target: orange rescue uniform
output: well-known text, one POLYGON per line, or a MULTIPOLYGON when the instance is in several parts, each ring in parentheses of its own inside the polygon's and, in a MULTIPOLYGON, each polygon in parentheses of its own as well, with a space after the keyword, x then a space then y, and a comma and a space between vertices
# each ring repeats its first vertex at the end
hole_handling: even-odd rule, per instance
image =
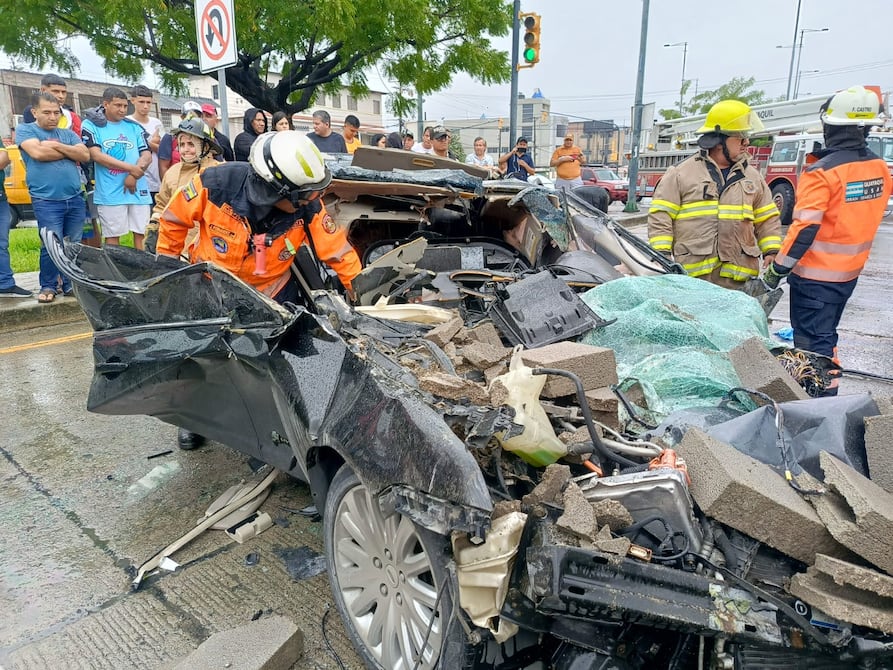
POLYGON ((318 198, 291 215, 274 207, 257 207, 248 200, 246 182, 252 170, 248 163, 228 163, 206 170, 177 192, 162 215, 157 248, 158 253, 177 257, 183 249, 188 233, 197 222, 200 236, 189 250, 190 263, 211 262, 230 271, 268 296, 274 297, 290 279, 290 267, 297 251, 306 240, 305 218, 310 218, 307 228, 318 258, 334 268, 345 288, 350 289, 352 279, 361 271, 361 264, 356 252, 348 241, 346 231, 337 225, 318 198), (255 274, 256 268, 253 238, 254 231, 265 233, 265 266, 260 274, 255 274))

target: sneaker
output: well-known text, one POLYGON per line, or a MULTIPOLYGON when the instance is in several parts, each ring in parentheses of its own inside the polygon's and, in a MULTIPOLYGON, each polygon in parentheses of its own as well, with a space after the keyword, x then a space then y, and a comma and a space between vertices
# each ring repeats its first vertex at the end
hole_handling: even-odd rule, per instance
POLYGON ((33 297, 33 292, 25 289, 16 285, 9 287, 0 289, 0 297, 15 298, 28 298, 33 297))

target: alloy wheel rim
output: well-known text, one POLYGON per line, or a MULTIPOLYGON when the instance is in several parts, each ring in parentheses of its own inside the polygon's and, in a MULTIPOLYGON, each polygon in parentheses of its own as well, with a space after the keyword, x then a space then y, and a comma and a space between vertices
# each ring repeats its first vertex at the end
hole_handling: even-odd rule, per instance
POLYGON ((334 558, 337 568, 335 578, 351 623, 371 656, 385 669, 433 668, 438 658, 442 640, 443 622, 435 610, 437 592, 430 560, 420 542, 415 526, 408 518, 395 512, 385 517, 364 486, 357 485, 345 494, 336 511, 334 526, 334 558))

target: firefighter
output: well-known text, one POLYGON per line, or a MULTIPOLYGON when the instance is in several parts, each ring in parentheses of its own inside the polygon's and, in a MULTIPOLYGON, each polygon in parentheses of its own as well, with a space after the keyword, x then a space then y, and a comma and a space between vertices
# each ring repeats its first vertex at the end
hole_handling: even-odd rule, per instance
POLYGON ((232 162, 211 167, 195 177, 175 194, 161 216, 157 252, 178 258, 194 221, 199 225, 199 237, 188 252, 191 263, 210 261, 227 269, 279 303, 298 300, 299 289, 290 270, 294 256, 305 240, 316 256, 333 268, 349 292, 352 280, 361 270, 359 258, 347 239, 346 231, 336 224, 322 203, 321 194, 331 181, 331 175, 319 151, 305 135, 296 131, 262 133, 251 147, 248 162, 232 162))
MULTIPOLYGON (((783 277, 787 277, 790 288, 790 314, 795 347, 830 357, 837 365, 837 326, 869 255, 873 240, 883 217, 891 191, 890 171, 885 162, 867 148, 866 138, 872 126, 882 124, 879 98, 875 93, 860 86, 853 86, 832 96, 819 108, 826 147, 817 153, 818 159, 803 172, 798 185, 792 223, 778 254, 763 276, 763 281, 769 289, 775 288, 783 277)), ((837 395, 840 371, 836 371, 823 395, 837 395)))
MULTIPOLYGON (((300 289, 290 269, 297 251, 305 241, 316 257, 332 267, 350 294, 352 279, 360 272, 361 264, 343 229, 336 224, 323 205, 321 195, 332 179, 318 148, 304 134, 294 131, 262 133, 252 144, 248 162, 230 162, 207 168, 175 193, 161 216, 157 247, 158 254, 178 258, 195 223, 199 229, 198 237, 189 250, 190 263, 212 262, 228 270, 266 295, 281 303, 299 301, 300 289)), ((179 428, 177 444, 182 449, 195 449, 204 442, 204 436, 179 428)))
POLYGON ((681 264, 688 274, 731 289, 743 289, 745 281, 758 277, 761 257, 765 268, 777 252, 781 243, 780 216, 769 188, 758 171, 748 163, 748 135, 763 128, 761 122, 746 103, 734 100, 723 100, 712 106, 702 127, 697 131, 699 152, 668 170, 655 189, 648 217, 649 243, 653 248, 681 264))

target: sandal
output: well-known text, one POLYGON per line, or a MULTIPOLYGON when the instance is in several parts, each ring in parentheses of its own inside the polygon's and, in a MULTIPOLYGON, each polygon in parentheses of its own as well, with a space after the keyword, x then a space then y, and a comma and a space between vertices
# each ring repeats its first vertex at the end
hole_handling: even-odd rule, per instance
POLYGON ((37 297, 38 303, 46 304, 50 303, 54 301, 56 296, 56 291, 53 289, 42 289, 39 293, 37 297))

